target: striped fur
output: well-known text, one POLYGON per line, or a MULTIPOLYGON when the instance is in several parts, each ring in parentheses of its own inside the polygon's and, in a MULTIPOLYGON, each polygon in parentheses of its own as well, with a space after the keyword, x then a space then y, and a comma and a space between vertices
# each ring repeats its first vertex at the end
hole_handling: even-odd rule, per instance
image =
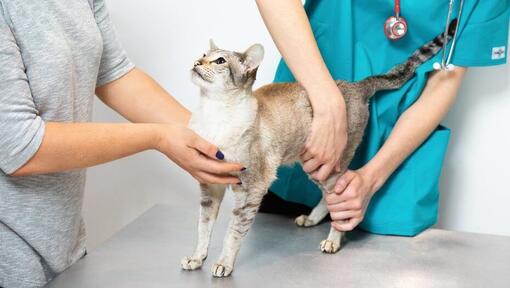
POLYGON ((367 96, 366 100, 368 101, 377 91, 384 90, 398 89, 408 81, 414 74, 418 67, 438 53, 442 48, 444 43, 452 38, 456 30, 457 24, 457 19, 454 19, 449 25, 447 37, 442 33, 432 40, 417 50, 409 57, 407 61, 396 66, 387 73, 382 75, 371 76, 357 83, 370 91, 365 95, 367 96))

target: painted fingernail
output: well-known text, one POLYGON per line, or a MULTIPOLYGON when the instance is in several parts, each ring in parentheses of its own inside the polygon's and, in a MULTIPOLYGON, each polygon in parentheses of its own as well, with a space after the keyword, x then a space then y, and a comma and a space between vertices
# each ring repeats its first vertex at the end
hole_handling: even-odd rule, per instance
POLYGON ((244 167, 239 171, 243 172, 248 168, 244 167))
POLYGON ((219 150, 218 150, 215 156, 216 156, 217 159, 222 160, 225 158, 223 153, 219 150))
POLYGON ((238 185, 242 185, 242 182, 240 181, 236 184, 238 185))

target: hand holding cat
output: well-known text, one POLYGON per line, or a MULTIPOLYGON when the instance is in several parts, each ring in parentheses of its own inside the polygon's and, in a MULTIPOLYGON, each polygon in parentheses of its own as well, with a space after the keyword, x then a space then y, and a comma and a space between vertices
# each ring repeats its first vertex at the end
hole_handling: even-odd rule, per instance
POLYGON ((327 207, 333 220, 331 225, 339 231, 351 231, 363 220, 366 210, 371 199, 376 190, 375 185, 375 180, 366 173, 364 173, 363 168, 355 171, 349 170, 341 177, 340 177, 335 186, 334 193, 331 193, 326 196, 327 207))
POLYGON ((333 82, 331 89, 322 88, 320 92, 312 96, 313 91, 309 91, 314 113, 310 135, 309 135, 303 152, 301 156, 304 171, 311 174, 314 179, 318 181, 324 181, 334 169, 339 169, 340 159, 347 143, 347 124, 345 103, 343 96, 338 88, 333 82))
POLYGON ((240 182, 238 178, 230 175, 230 173, 235 173, 243 170, 243 165, 219 161, 224 159, 223 153, 215 146, 206 141, 190 129, 184 126, 176 125, 162 124, 158 132, 159 138, 156 149, 164 154, 174 162, 189 173, 201 183, 214 184, 236 184, 240 182))
POLYGON ((325 180, 335 168, 347 143, 347 124, 345 104, 344 99, 321 55, 307 16, 300 0, 284 1, 256 0, 257 4, 265 23, 285 61, 295 78, 305 89, 308 94, 313 110, 313 117, 311 130, 301 157, 304 170, 316 180, 321 181, 325 180))

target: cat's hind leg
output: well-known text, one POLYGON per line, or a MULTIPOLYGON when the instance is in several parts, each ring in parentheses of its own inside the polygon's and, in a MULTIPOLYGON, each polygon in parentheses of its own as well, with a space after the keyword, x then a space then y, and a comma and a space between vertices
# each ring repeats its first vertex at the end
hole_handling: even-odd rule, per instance
POLYGON ((297 226, 304 227, 309 227, 317 225, 327 216, 329 212, 327 208, 327 204, 324 195, 320 201, 313 209, 309 215, 302 215, 298 217, 295 219, 295 223, 297 226))
POLYGON ((320 246, 320 250, 325 253, 332 254, 337 252, 341 247, 342 241, 344 237, 344 232, 337 231, 337 230, 332 227, 331 226, 327 239, 321 241, 320 246))
MULTIPOLYGON (((320 250, 325 253, 332 254, 337 252, 341 248, 342 240, 344 236, 344 232, 338 231, 331 226, 327 239, 321 241, 320 245, 320 250)), ((333 190, 337 180, 342 174, 338 173, 332 173, 327 180, 322 183, 318 183, 320 187, 323 192, 323 198, 324 202, 326 197, 327 193, 334 193, 333 190)))
POLYGON ((201 185, 201 190, 200 211, 198 223, 198 238, 195 250, 192 256, 184 257, 181 261, 181 265, 184 270, 194 270, 200 268, 207 256, 210 239, 214 223, 217 217, 220 205, 224 195, 226 186, 224 185, 201 185))

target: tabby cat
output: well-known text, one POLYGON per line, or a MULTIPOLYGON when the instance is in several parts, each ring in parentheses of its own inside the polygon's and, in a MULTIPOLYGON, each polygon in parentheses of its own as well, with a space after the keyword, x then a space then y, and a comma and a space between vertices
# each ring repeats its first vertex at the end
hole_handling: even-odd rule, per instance
MULTIPOLYGON (((192 71, 192 81, 200 87, 201 95, 199 108, 192 116, 190 127, 200 135, 212 143, 216 144, 224 153, 227 161, 241 163, 248 168, 237 175, 243 181, 238 185, 230 185, 234 194, 235 204, 221 255, 211 271, 214 277, 225 277, 231 274, 242 241, 250 228, 260 204, 269 187, 276 177, 277 168, 283 164, 291 164, 299 160, 299 156, 310 130, 313 112, 306 91, 297 83, 280 83, 266 85, 253 92, 252 89, 258 68, 263 58, 264 51, 262 45, 256 44, 241 53, 218 49, 211 40, 210 50, 194 63, 192 71)), ((336 181, 346 170, 362 138, 369 116, 368 101, 377 91, 399 88, 413 76, 418 66, 436 54, 451 37, 456 29, 456 20, 450 24, 447 38, 442 34, 420 48, 404 63, 396 66, 386 74, 369 77, 359 82, 351 83, 339 80, 335 82, 345 98, 348 127, 348 139, 341 163, 341 172, 333 172, 326 181, 316 183, 325 194, 331 191, 336 181)), ((202 184, 199 221, 198 226, 198 241, 193 255, 181 260, 182 269, 193 270, 201 267, 208 254, 208 247, 213 226, 226 189, 226 185, 208 185, 202 184)), ((327 214, 324 198, 309 216, 301 216, 296 219, 296 224, 303 226, 311 226, 319 223, 327 214)), ((326 253, 335 253, 340 249, 343 233, 331 228, 328 237, 320 243, 320 250, 326 253)))

